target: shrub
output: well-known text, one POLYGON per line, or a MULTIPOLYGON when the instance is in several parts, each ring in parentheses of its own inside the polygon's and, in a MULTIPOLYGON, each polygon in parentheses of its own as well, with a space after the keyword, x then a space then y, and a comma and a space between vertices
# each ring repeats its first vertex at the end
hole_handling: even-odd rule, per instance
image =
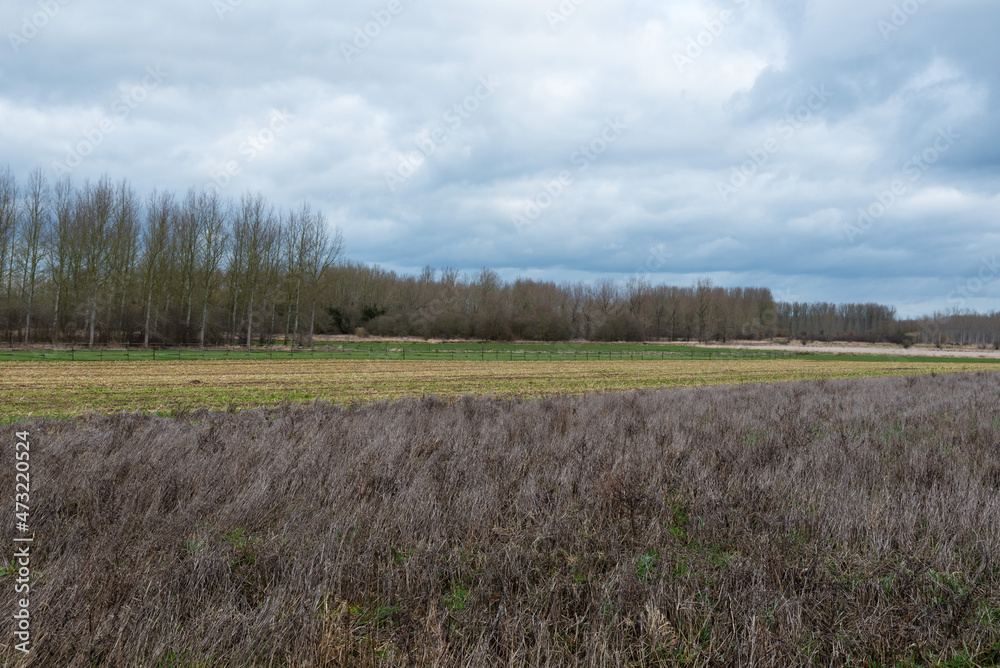
POLYGON ((592 338, 593 340, 602 341, 627 341, 631 342, 644 341, 644 337, 641 324, 633 318, 623 315, 615 315, 609 317, 597 330, 592 338))
MULTIPOLYGON (((1000 464, 998 458, 1000 374, 955 375, 652 391, 530 401, 465 398, 449 405, 431 397, 344 410, 321 403, 231 414, 196 411, 181 419, 121 415, 16 425, 32 432, 32 509, 36 546, 31 601, 40 618, 29 665, 760 665, 892 665, 929 664, 994 665, 1000 634, 997 609, 1000 464)), ((0 597, 0 615, 10 619, 15 596, 0 597)), ((14 525, 3 523, 0 540, 12 546, 14 525)))

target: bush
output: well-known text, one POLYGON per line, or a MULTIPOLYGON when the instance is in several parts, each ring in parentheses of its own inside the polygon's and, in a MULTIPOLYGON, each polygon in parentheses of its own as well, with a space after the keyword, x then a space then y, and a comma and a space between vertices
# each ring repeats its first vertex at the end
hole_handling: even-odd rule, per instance
POLYGON ((461 313, 450 311, 444 311, 431 319, 428 324, 427 331, 428 338, 454 339, 455 338, 469 338, 472 334, 472 326, 467 316, 461 313))
POLYGON ((633 318, 623 315, 616 315, 608 318, 597 330, 591 339, 601 341, 626 341, 633 342, 644 341, 644 337, 641 325, 633 318))

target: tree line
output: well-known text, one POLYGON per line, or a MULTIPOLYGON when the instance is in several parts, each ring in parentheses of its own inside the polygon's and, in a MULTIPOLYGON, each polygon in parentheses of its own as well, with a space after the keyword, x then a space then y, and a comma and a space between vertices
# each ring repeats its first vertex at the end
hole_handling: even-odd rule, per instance
POLYGON ((818 315, 821 305, 777 303, 768 287, 724 288, 704 278, 692 286, 655 285, 645 276, 631 276, 621 283, 605 278, 593 282, 557 283, 520 278, 506 284, 493 269, 485 268, 475 274, 461 276, 457 270, 425 268, 419 276, 407 276, 359 263, 346 262, 335 268, 337 275, 329 309, 333 332, 432 338, 523 339, 549 341, 584 339, 600 341, 695 340, 706 342, 798 336, 813 338, 850 338, 854 340, 884 340, 899 328, 893 308, 872 304, 844 305, 818 315))
POLYGON ((646 275, 634 275, 621 282, 605 278, 590 282, 560 283, 523 279, 505 281, 491 268, 465 275, 455 268, 424 268, 419 275, 405 275, 345 258, 342 233, 306 202, 292 210, 278 210, 261 194, 247 193, 233 201, 214 191, 189 190, 183 197, 161 190, 142 197, 127 180, 113 181, 107 176, 75 186, 67 176, 50 185, 41 169, 32 171, 21 185, 8 168, 0 170, 0 326, 5 341, 33 343, 51 342, 212 345, 284 342, 311 346, 313 334, 350 334, 436 338, 639 341, 656 339, 714 341, 783 338, 828 340, 996 344, 1000 339, 1000 314, 947 313, 916 320, 899 320, 894 308, 881 304, 778 303, 766 287, 724 288, 705 278, 688 287, 653 284, 646 275))
POLYGON ((224 342, 252 344, 256 340, 273 340, 279 333, 287 340, 310 343, 325 290, 343 251, 342 234, 307 203, 292 211, 276 210, 262 195, 248 193, 237 200, 223 199, 217 191, 189 191, 182 199, 168 191, 154 191, 143 199, 126 179, 115 183, 107 176, 75 186, 67 176, 50 186, 42 169, 33 170, 21 187, 8 167, 0 172, 0 311, 4 336, 8 341, 159 344, 168 343, 205 345, 224 342))
POLYGON ((915 319, 899 319, 895 307, 874 303, 777 302, 768 287, 724 288, 705 278, 690 286, 654 285, 646 276, 634 275, 620 283, 604 277, 593 282, 558 283, 520 278, 506 283, 489 267, 463 276, 454 268, 438 270, 426 266, 419 276, 408 276, 361 263, 345 262, 334 268, 337 278, 331 283, 328 332, 435 338, 519 339, 553 341, 580 339, 600 341, 714 341, 779 339, 813 341, 883 342, 907 345, 917 343, 1000 344, 1000 312, 981 315, 964 309, 915 319))

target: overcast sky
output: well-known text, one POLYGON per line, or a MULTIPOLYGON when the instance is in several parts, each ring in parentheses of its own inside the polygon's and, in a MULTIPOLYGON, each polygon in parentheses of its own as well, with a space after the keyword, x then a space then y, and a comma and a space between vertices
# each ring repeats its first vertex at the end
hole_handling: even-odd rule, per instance
POLYGON ((282 207, 308 199, 343 229, 350 258, 407 272, 424 266, 494 267, 506 278, 588 279, 647 271, 653 281, 687 284, 704 275, 725 286, 764 285, 786 300, 883 301, 908 316, 957 305, 982 311, 1000 309, 1000 194, 1000 4, 995 0, 563 0, 375 0, 363 2, 192 0, 144 3, 103 0, 4 0, 0 13, 6 39, 0 50, 0 156, 22 179, 34 166, 81 181, 107 173, 115 180, 128 177, 140 191, 215 187, 230 197, 257 189, 282 207))

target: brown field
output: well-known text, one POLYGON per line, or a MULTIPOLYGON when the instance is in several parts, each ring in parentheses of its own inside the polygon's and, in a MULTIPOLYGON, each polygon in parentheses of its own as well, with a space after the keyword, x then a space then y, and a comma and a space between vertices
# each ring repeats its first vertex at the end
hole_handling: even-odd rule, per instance
MULTIPOLYGON (((640 391, 527 402, 468 397, 455 402, 410 399, 349 409, 321 403, 231 414, 198 410, 181 418, 128 415, 38 421, 18 427, 31 431, 32 653, 22 662, 10 629, 14 605, 13 521, 0 522, 2 618, 8 620, 0 646, 2 665, 51 666, 583 666, 993 666, 1000 655, 1000 374, 980 373, 640 391)), ((644 382, 717 380, 846 371, 841 367, 699 365, 596 365, 583 369, 496 366, 492 375, 455 365, 287 368, 275 387, 350 369, 339 382, 362 400, 383 381, 396 391, 443 382, 446 389, 509 387, 529 376, 539 392, 569 378, 603 387, 624 383, 642 369, 644 382)), ((277 364, 211 377, 204 367, 121 367, 120 385, 179 389, 195 378, 223 390, 281 370, 277 364)), ((75 366, 63 380, 79 388, 83 369, 104 371, 107 366, 75 366)), ((8 504, 14 497, 12 473, 6 484, 8 504)))
POLYGON ((360 405, 382 400, 433 395, 452 400, 466 394, 532 398, 647 388, 796 380, 982 371, 982 365, 958 363, 771 360, 767 361, 522 362, 415 362, 303 361, 96 362, 92 363, 33 362, 0 364, 0 423, 33 416, 69 416, 92 412, 134 412, 175 414, 199 408, 234 410, 321 399, 342 405, 360 405))

